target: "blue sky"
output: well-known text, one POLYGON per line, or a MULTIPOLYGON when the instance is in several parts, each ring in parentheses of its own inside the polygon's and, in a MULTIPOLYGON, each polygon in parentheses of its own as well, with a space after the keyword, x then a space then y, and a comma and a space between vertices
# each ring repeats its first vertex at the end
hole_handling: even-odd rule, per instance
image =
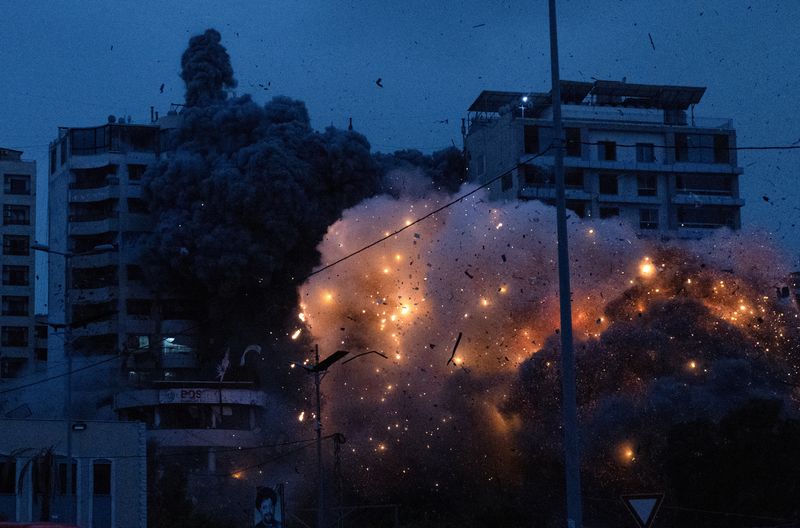
MULTIPOLYGON (((179 60, 190 36, 212 26, 218 29, 231 56, 240 94, 246 92, 262 103, 278 93, 306 101, 314 127, 346 126, 349 116, 377 151, 416 148, 429 152, 453 144, 461 147, 460 120, 481 89, 547 91, 550 77, 546 1, 366 2, 344 1, 241 1, 228 3, 178 0, 106 2, 83 0, 68 2, 0 0, 0 145, 25 151, 25 156, 39 162, 39 176, 44 184, 47 143, 57 135, 57 126, 89 126, 104 123, 109 114, 131 116, 134 122, 148 122, 150 105, 162 112, 183 99, 179 60), (383 89, 374 83, 381 77, 383 89)), ((559 29, 562 79, 626 79, 630 82, 699 85, 709 88, 695 113, 699 116, 734 118, 740 145, 787 145, 800 140, 795 93, 800 62, 800 35, 795 26, 800 16, 800 2, 740 1, 560 0, 559 29)), ((800 237, 796 235, 800 203, 796 172, 800 151, 740 152, 744 226, 769 231, 797 257, 800 253, 800 237)))

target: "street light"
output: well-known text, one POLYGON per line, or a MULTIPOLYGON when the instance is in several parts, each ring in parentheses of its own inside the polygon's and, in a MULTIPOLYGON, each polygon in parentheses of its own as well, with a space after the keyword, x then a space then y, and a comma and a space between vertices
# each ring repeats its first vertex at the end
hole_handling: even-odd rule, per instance
MULTIPOLYGON (((64 325, 64 352, 67 364, 67 374, 65 378, 65 394, 64 417, 66 424, 66 438, 67 480, 66 487, 67 499, 67 523, 73 523, 73 500, 69 498, 74 478, 72 459, 72 374, 71 331, 72 323, 68 308, 69 280, 70 276, 69 269, 69 259, 75 256, 89 255, 114 250, 116 246, 112 244, 101 244, 87 251, 78 253, 64 252, 52 249, 47 245, 35 243, 29 247, 34 250, 62 256, 65 260, 64 301, 64 322, 59 325, 51 325, 55 327, 64 325)), ((77 489, 73 496, 77 502, 77 489)))
MULTIPOLYGON (((324 505, 324 486, 323 479, 324 475, 322 455, 322 431, 321 408, 320 384, 321 380, 320 373, 325 373, 334 364, 342 359, 349 354, 349 351, 339 350, 333 353, 321 361, 319 358, 319 347, 315 344, 315 364, 311 366, 302 365, 306 371, 314 374, 316 394, 316 440, 318 471, 318 505, 317 528, 324 528, 325 524, 324 505)), ((365 355, 375 353, 386 359, 386 356, 376 351, 370 351, 355 355, 343 363, 346 363, 365 355)))

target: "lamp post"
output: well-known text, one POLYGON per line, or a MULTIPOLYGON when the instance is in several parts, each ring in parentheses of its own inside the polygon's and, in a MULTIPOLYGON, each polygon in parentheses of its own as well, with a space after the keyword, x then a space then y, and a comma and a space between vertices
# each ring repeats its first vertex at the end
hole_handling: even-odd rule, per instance
POLYGON ((549 0, 549 21, 552 87, 551 92, 553 111, 553 131, 555 148, 554 159, 557 199, 557 227, 559 282, 561 351, 562 408, 564 428, 567 528, 582 528, 582 513, 576 395, 575 367, 573 345, 571 306, 571 292, 569 271, 568 238, 566 218, 565 182, 563 164, 564 147, 561 111, 561 96, 557 39, 556 0, 549 0))
MULTIPOLYGON (((98 245, 89 251, 78 253, 65 252, 54 250, 46 245, 35 243, 29 247, 34 250, 62 256, 64 260, 65 273, 64 286, 64 320, 62 324, 64 329, 64 353, 66 357, 65 395, 64 412, 64 419, 66 423, 66 447, 67 469, 66 495, 68 499, 66 522, 73 525, 73 501, 70 497, 74 475, 74 470, 72 462, 72 378, 71 329, 72 323, 68 308, 69 280, 70 276, 69 269, 69 260, 75 256, 89 255, 113 250, 115 246, 111 244, 98 245)), ((77 502, 77 489, 73 496, 77 502)))

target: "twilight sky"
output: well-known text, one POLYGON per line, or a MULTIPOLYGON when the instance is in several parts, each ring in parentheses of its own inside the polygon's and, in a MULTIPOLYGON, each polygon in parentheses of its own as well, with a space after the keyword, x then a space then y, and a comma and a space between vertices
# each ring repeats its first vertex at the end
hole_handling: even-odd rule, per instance
MULTIPOLYGON (((179 60, 190 36, 212 26, 220 31, 232 60, 240 94, 248 92, 260 103, 279 93, 306 101, 315 128, 333 125, 344 128, 352 115, 355 127, 381 152, 413 147, 428 152, 454 144, 461 148, 460 120, 481 89, 548 91, 550 79, 546 0, 389 2, 254 0, 223 3, 216 1, 149 0, 104 2, 84 0, 68 2, 0 0, 0 146, 24 150, 26 158, 38 161, 41 197, 45 196, 47 144, 57 135, 57 126, 91 126, 104 123, 109 114, 131 116, 134 122, 147 123, 151 104, 162 113, 184 99, 179 60)), ((697 117, 733 117, 740 146, 800 144, 797 103, 793 91, 798 88, 800 1, 757 1, 559 0, 561 78, 574 80, 611 79, 631 82, 707 86, 705 97, 696 110, 697 117)), ((740 151, 744 227, 769 231, 798 258, 800 198, 796 172, 800 151, 740 151)), ((47 228, 39 225, 40 240, 47 228)))

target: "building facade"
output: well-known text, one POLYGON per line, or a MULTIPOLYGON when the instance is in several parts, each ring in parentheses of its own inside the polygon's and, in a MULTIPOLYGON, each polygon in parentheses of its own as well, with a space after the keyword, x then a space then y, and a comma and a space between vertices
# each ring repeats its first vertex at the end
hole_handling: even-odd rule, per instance
POLYGON ((23 152, 0 147, 0 177, 3 183, 2 200, 3 213, 2 234, 3 245, 2 258, 2 310, 0 314, 0 379, 18 378, 35 371, 37 364, 47 360, 47 352, 37 345, 34 318, 34 286, 35 280, 33 243, 35 238, 36 162, 21 159, 23 152))
POLYGON ((143 424, 133 423, 90 421, 73 423, 70 448, 73 468, 73 478, 69 479, 66 433, 66 422, 59 420, 0 420, 0 498, 0 520, 23 522, 47 520, 66 522, 71 518, 79 526, 98 528, 145 528, 147 524, 147 495, 146 436, 143 424))
MULTIPOLYGON (((695 118, 694 110, 706 88, 639 84, 599 80, 593 83, 561 81, 562 115, 565 144, 564 166, 567 207, 582 218, 619 218, 642 233, 697 238, 718 227, 741 228, 740 209, 744 203, 739 194, 739 177, 743 171, 737 164, 735 131, 729 119, 695 118)), ((534 93, 483 91, 470 107, 465 142, 471 180, 484 183, 503 175, 488 188, 493 199, 535 199, 554 204, 555 198, 552 97, 550 93, 534 93)))

